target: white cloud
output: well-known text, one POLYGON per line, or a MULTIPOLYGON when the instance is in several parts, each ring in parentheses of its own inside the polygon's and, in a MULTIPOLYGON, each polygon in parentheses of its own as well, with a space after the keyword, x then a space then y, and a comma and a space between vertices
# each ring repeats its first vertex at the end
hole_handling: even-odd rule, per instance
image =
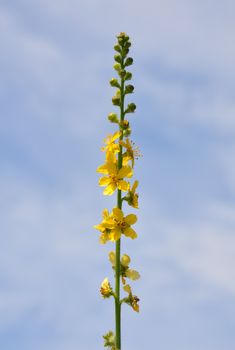
POLYGON ((201 203, 204 208, 203 213, 196 221, 189 218, 185 218, 184 222, 155 214, 160 211, 158 207, 154 209, 154 205, 146 207, 151 208, 149 213, 144 215, 144 221, 139 230, 143 235, 147 234, 140 247, 137 255, 140 255, 138 262, 140 265, 144 260, 144 282, 148 289, 141 291, 145 294, 145 306, 150 310, 154 307, 158 309, 161 308, 174 309, 177 305, 179 301, 177 291, 179 284, 182 288, 181 292, 190 304, 196 304, 203 300, 210 300, 219 295, 231 296, 235 295, 235 273, 233 267, 235 263, 235 242, 234 231, 235 223, 234 206, 216 201, 208 203, 201 203), (158 291, 159 298, 153 303, 151 296, 153 290, 158 291), (165 300, 164 293, 170 289, 172 292, 171 296, 165 300), (189 286, 193 283, 193 288, 189 286))

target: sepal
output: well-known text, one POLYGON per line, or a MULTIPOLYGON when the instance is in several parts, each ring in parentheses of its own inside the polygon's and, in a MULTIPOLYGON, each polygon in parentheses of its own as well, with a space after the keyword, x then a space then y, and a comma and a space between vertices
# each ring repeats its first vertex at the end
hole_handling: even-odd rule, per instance
POLYGON ((104 336, 103 334, 104 342, 104 347, 110 347, 110 350, 115 350, 115 336, 113 332, 111 331, 107 332, 104 336))

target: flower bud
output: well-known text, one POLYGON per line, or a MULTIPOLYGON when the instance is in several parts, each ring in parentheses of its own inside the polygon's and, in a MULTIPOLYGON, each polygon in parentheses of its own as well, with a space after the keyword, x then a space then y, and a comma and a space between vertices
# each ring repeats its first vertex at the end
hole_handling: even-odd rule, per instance
POLYGON ((124 49, 123 47, 123 51, 121 52, 123 52, 123 56, 124 58, 128 55, 129 51, 129 49, 125 47, 124 49))
POLYGON ((125 137, 129 137, 131 134, 131 130, 132 129, 128 128, 124 130, 123 133, 123 134, 125 137))
POLYGON ((130 72, 126 72, 125 79, 125 81, 133 79, 132 78, 132 73, 130 72))
POLYGON ((110 80, 110 84, 113 88, 114 87, 120 88, 120 86, 117 79, 113 78, 110 80))
POLYGON ((107 276, 103 281, 100 288, 100 292, 104 299, 105 298, 109 298, 112 294, 113 296, 113 291, 111 286, 109 282, 107 276))
POLYGON ((113 95, 112 101, 113 105, 118 106, 120 106, 121 102, 121 100, 119 96, 115 95, 114 97, 113 95))
POLYGON ((129 121, 127 120, 122 120, 120 123, 120 127, 124 130, 128 129, 129 127, 129 121))
POLYGON ((128 57, 125 62, 125 66, 129 66, 133 64, 133 58, 132 57, 128 57))
POLYGON ((119 63, 115 63, 113 66, 113 67, 118 73, 121 69, 121 65, 119 63))
POLYGON ((117 43, 114 47, 114 50, 120 53, 121 53, 121 48, 117 43))
POLYGON ((127 85, 125 88, 125 94, 133 93, 134 89, 134 86, 132 85, 127 85))
POLYGON ((129 105, 128 103, 127 110, 126 108, 125 113, 134 113, 136 109, 136 105, 134 103, 130 103, 129 105))
POLYGON ((124 45, 127 41, 128 43, 129 37, 126 33, 122 32, 117 36, 118 42, 121 46, 125 46, 124 45))
POLYGON ((112 123, 117 123, 118 125, 119 122, 117 114, 113 113, 110 113, 108 116, 108 120, 112 123))
POLYGON ((122 59, 120 55, 119 54, 115 54, 114 56, 114 60, 119 63, 121 63, 122 59))
POLYGON ((125 78, 126 72, 125 70, 120 70, 118 73, 120 77, 121 78, 125 78))

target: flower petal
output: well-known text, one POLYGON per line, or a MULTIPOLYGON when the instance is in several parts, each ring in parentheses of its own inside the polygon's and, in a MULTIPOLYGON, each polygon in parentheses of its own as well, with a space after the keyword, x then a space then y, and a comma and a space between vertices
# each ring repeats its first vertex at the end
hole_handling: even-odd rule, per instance
POLYGON ((120 131, 116 131, 112 136, 111 138, 111 142, 113 142, 118 138, 119 138, 121 134, 120 131))
POLYGON ((107 168, 108 174, 113 175, 117 175, 117 168, 116 164, 111 162, 107 162, 107 168))
POLYGON ((125 166, 121 168, 118 172, 118 178, 121 178, 119 179, 126 177, 130 178, 131 176, 132 178, 133 172, 133 171, 131 167, 129 166, 125 166))
POLYGON ((109 212, 107 208, 105 208, 102 213, 102 215, 103 219, 107 219, 109 216, 109 212))
POLYGON ((112 219, 107 219, 109 220, 104 220, 101 224, 104 229, 108 228, 106 229, 111 229, 113 228, 115 223, 114 222, 112 219))
POLYGON ((126 237, 129 237, 133 239, 137 238, 137 233, 130 227, 123 230, 125 231, 123 232, 126 237))
POLYGON ((128 157, 124 155, 123 157, 123 161, 122 162, 123 166, 124 166, 128 165, 129 157, 128 157))
POLYGON ((114 152, 112 152, 112 148, 109 147, 108 150, 107 158, 107 162, 110 163, 116 164, 117 163, 117 159, 114 152))
POLYGON ((109 261, 111 262, 112 266, 115 266, 116 260, 116 255, 114 251, 110 251, 109 254, 109 261))
POLYGON ((126 272, 126 276, 132 280, 136 280, 140 278, 140 275, 138 271, 130 269, 129 268, 126 272))
POLYGON ((100 235, 99 240, 100 244, 104 244, 108 241, 110 240, 109 235, 107 232, 104 232, 100 235))
POLYGON ((135 180, 135 181, 132 187, 131 191, 134 192, 135 192, 136 188, 137 188, 139 183, 138 180, 135 180))
POLYGON ((119 228, 115 228, 111 230, 110 235, 110 240, 112 241, 116 241, 120 239, 121 235, 121 230, 119 228))
POLYGON ((109 177, 101 177, 99 180, 99 186, 106 186, 110 184, 111 180, 109 177))
POLYGON ((123 289, 125 291, 130 294, 131 293, 131 289, 130 284, 129 286, 128 284, 124 286, 123 289))
POLYGON ((97 172, 104 174, 108 174, 108 171, 107 164, 104 164, 100 166, 96 169, 96 173, 97 172))
POLYGON ((113 214, 114 218, 118 220, 122 220, 123 218, 123 214, 122 210, 116 207, 114 208, 113 209, 113 214))
POLYGON ((125 220, 125 222, 129 224, 130 225, 131 225, 135 224, 137 220, 137 216, 134 214, 130 214, 126 216, 124 220, 125 220))
POLYGON ((110 183, 103 192, 104 195, 112 195, 116 189, 116 185, 114 183, 110 183))
POLYGON ((129 190, 130 186, 130 185, 127 181, 121 180, 119 180, 117 184, 118 189, 125 192, 129 190))
POLYGON ((94 225, 93 227, 101 232, 103 232, 105 229, 102 224, 97 224, 99 225, 94 225))

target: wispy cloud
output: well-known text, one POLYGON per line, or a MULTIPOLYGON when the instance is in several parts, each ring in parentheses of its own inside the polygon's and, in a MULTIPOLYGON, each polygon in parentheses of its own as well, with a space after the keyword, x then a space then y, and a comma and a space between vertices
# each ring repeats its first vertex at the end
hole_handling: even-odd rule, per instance
POLYGON ((2 101, 0 191, 2 252, 0 256, 1 287, 0 292, 0 334, 6 349, 39 350, 91 349, 101 345, 100 334, 106 330, 112 318, 109 305, 99 300, 98 287, 104 275, 112 273, 103 257, 112 248, 108 246, 98 248, 98 236, 91 226, 99 221, 101 208, 114 205, 112 199, 103 198, 97 184, 95 169, 103 159, 99 151, 103 138, 111 129, 104 121, 111 108, 111 93, 107 83, 113 73, 111 67, 113 36, 122 29, 128 31, 134 40, 133 51, 136 59, 134 73, 137 93, 134 97, 139 109, 133 119, 134 130, 145 157, 136 165, 141 180, 140 197, 141 208, 138 226, 139 242, 125 242, 122 249, 131 254, 135 267, 141 269, 142 281, 134 290, 141 295, 142 315, 139 320, 124 310, 129 333, 135 335, 126 342, 130 350, 152 345, 151 333, 159 330, 159 344, 167 350, 177 343, 181 349, 222 350, 234 343, 228 326, 234 322, 227 311, 227 302, 235 295, 234 256, 234 130, 234 51, 232 42, 234 3, 229 1, 223 2, 223 9, 209 1, 160 1, 130 2, 65 1, 49 2, 43 1, 1 5, 0 21, 2 53, 0 63, 2 78, 0 84, 0 97, 2 101), (211 332, 205 321, 214 329, 225 333, 211 332), (217 314, 225 320, 222 326, 217 314), (146 339, 140 339, 141 329, 146 339), (215 310, 212 316, 207 308, 215 310))

